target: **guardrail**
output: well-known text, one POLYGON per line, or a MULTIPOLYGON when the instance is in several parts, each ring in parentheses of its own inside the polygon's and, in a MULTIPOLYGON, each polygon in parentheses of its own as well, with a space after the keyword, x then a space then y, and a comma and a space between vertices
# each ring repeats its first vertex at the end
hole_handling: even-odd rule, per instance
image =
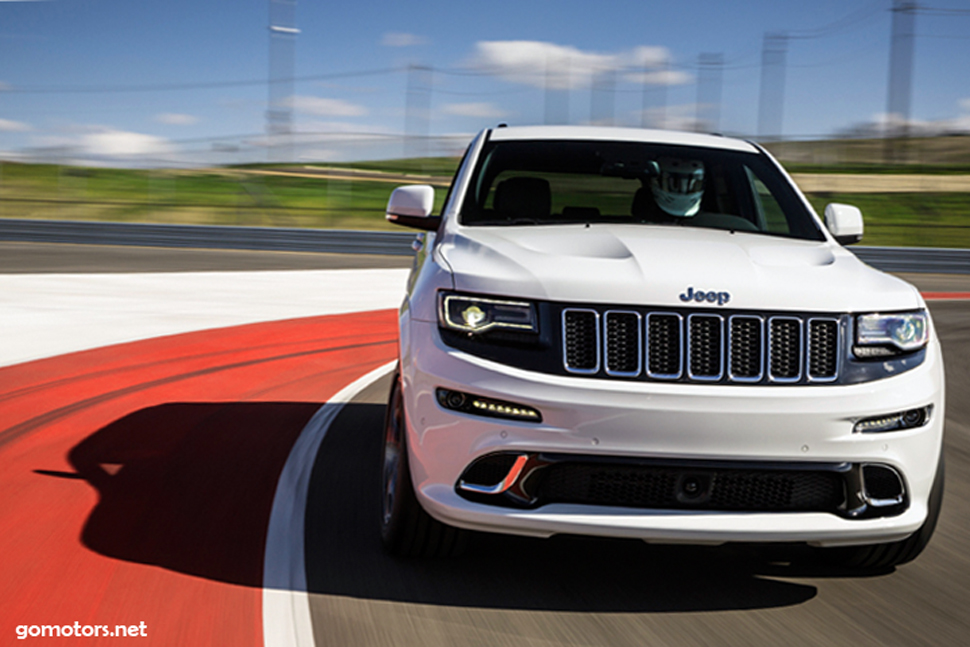
MULTIPOLYGON (((280 228, 71 221, 54 221, 19 219, 0 219, 0 241, 146 246, 358 254, 412 255, 411 243, 416 235, 412 232, 280 228)), ((863 261, 884 271, 957 274, 970 274, 970 249, 878 247, 852 246, 851 250, 863 261)))
POLYGON ((55 221, 20 219, 0 219, 0 240, 7 241, 196 248, 360 254, 409 255, 413 253, 410 245, 416 234, 403 230, 399 232, 350 230, 160 224, 74 221, 55 221))

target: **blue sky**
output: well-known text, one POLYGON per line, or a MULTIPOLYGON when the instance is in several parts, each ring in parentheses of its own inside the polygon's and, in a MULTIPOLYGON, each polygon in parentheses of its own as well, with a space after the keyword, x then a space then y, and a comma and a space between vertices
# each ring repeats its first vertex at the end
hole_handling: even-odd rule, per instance
MULTIPOLYGON (((575 123, 607 120, 618 125, 650 124, 678 128, 690 127, 698 114, 698 59, 705 52, 723 56, 721 104, 715 127, 723 132, 747 136, 757 135, 762 42, 765 32, 788 32, 783 135, 801 137, 823 136, 881 119, 886 110, 892 0, 742 1, 693 0, 689 2, 492 0, 488 3, 368 0, 335 3, 299 0, 296 10, 295 77, 292 101, 294 130, 305 133, 374 133, 392 136, 404 132, 409 64, 431 67, 427 133, 463 137, 501 121, 513 124, 542 123, 548 115, 575 123)), ((138 152, 161 160, 183 158, 189 149, 232 162, 237 148, 257 147, 266 127, 269 0, 36 0, 0 0, 0 153, 9 158, 50 146, 119 158, 138 152)), ((922 11, 917 15, 911 119, 935 127, 970 130, 970 4, 965 0, 932 0, 921 7, 958 10, 952 13, 922 11)), ((349 150, 324 142, 299 149, 303 159, 335 159, 376 154, 374 149, 349 150)), ((413 75, 413 83, 428 83, 428 75, 413 75)))

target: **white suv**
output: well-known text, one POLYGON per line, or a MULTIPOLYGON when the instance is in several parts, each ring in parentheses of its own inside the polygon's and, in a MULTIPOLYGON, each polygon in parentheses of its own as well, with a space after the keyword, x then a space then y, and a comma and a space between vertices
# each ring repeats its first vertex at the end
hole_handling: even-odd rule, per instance
POLYGON ((399 369, 389 397, 383 460, 382 538, 393 554, 444 554, 455 549, 465 529, 536 536, 564 533, 637 538, 658 543, 806 542, 853 565, 885 567, 913 560, 931 539, 943 493, 944 373, 940 347, 925 303, 915 287, 865 265, 842 246, 862 238, 862 217, 854 206, 828 205, 824 224, 779 164, 757 144, 715 136, 658 131, 583 127, 501 127, 481 132, 470 144, 439 215, 432 215, 433 188, 424 185, 400 187, 392 194, 386 214, 390 221, 423 230, 400 316, 399 369))

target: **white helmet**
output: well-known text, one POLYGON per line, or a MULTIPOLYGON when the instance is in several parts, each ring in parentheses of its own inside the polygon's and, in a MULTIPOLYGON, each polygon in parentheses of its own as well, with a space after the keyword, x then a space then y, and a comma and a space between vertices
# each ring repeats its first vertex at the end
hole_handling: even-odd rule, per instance
POLYGON ((675 158, 662 158, 658 160, 659 174, 650 179, 650 184, 653 195, 659 207, 672 216, 683 217, 692 217, 699 211, 704 185, 704 167, 701 161, 675 158))

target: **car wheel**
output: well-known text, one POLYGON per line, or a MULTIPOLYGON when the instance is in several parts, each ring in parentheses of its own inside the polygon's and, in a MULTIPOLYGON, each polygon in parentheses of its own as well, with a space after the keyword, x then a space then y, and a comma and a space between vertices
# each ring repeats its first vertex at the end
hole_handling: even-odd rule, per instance
POLYGON ((906 539, 894 542, 832 549, 825 550, 826 557, 835 565, 853 568, 870 569, 881 569, 894 567, 912 561, 922 552, 929 542, 934 532, 939 516, 942 504, 945 477, 944 461, 941 455, 929 500, 927 517, 920 529, 906 539))
POLYGON ((406 440, 405 414, 399 376, 394 375, 385 415, 381 491, 381 537, 385 551, 394 556, 411 557, 440 557, 458 554, 464 547, 466 536, 465 532, 438 522, 425 512, 415 496, 410 473, 406 440))

